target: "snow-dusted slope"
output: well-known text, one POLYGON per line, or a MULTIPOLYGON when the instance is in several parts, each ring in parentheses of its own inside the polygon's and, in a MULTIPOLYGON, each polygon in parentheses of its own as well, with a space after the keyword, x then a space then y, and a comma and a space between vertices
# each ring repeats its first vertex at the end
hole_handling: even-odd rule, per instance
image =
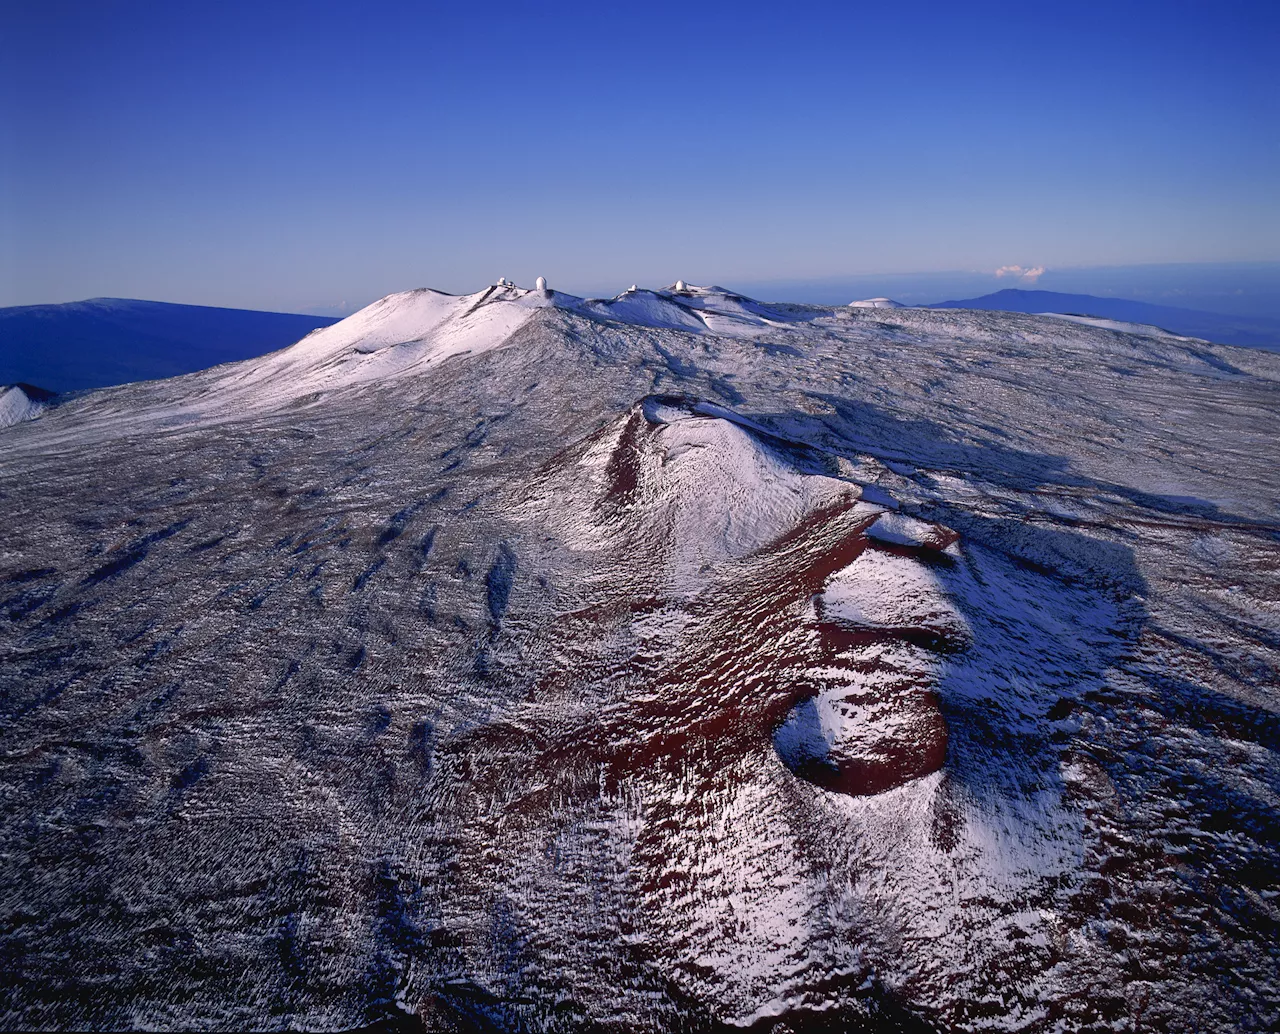
POLYGON ((398 1020, 428 1029, 591 1030, 1273 1030, 1280 1019, 1275 944, 1280 896, 1280 487, 1275 478, 1280 357, 1151 333, 1007 313, 762 304, 718 288, 683 285, 587 300, 503 284, 469 296, 395 294, 279 353, 185 377, 91 392, 0 431, 0 652, 0 948, 7 965, 0 1019, 25 1028, 343 1029, 398 1020))
POLYGON ((553 303, 553 294, 502 285, 464 296, 452 296, 426 289, 387 296, 335 325, 312 333, 301 342, 253 366, 254 378, 288 386, 288 391, 314 391, 389 378, 421 370, 459 353, 484 351, 501 343, 537 309, 553 303))
POLYGON ((1174 334, 1159 327, 1144 324, 1072 314, 1046 312, 1039 315, 1047 317, 1120 332, 1155 337, 1164 337, 1184 341, 1195 341, 1199 339, 1174 334))
POLYGON ((38 417, 45 409, 51 394, 25 385, 15 384, 0 387, 0 429, 38 417))
POLYGON ((223 367, 210 392, 222 399, 237 398, 250 408, 268 408, 303 398, 422 373, 453 356, 480 353, 499 346, 540 308, 579 301, 546 291, 522 289, 503 284, 470 295, 454 296, 426 289, 389 295, 330 327, 315 331, 293 346, 256 361, 223 367))

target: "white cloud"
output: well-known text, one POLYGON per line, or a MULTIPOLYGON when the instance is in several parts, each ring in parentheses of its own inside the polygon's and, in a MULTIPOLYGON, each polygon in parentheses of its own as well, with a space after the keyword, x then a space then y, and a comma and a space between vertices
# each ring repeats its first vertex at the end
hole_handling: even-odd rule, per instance
POLYGON ((1009 277, 1015 277, 1030 283, 1036 282, 1046 271, 1045 267, 1039 266, 1025 268, 1019 265, 1005 265, 996 270, 994 275, 998 278, 1009 277))

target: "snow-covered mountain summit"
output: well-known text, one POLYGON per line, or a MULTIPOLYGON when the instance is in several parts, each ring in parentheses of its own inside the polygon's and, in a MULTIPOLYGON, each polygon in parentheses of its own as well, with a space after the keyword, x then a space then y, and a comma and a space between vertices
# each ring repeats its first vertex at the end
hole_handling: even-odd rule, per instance
POLYGON ((275 388, 301 394, 346 385, 420 373, 454 355, 468 353, 477 354, 501 344, 537 310, 550 305, 576 305, 581 300, 534 289, 524 289, 502 283, 469 295, 455 296, 425 288, 386 296, 331 326, 314 332, 298 343, 251 365, 251 379, 272 382, 275 388))
POLYGON ((351 383, 417 373, 454 355, 479 353, 502 344, 539 310, 549 307, 637 327, 665 328, 732 336, 753 335, 770 326, 785 326, 787 320, 764 305, 719 287, 697 287, 681 283, 661 290, 630 289, 610 299, 586 299, 545 288, 524 289, 504 281, 471 295, 451 296, 428 288, 386 296, 331 327, 320 330, 259 365, 262 376, 315 390, 337 383, 351 383))

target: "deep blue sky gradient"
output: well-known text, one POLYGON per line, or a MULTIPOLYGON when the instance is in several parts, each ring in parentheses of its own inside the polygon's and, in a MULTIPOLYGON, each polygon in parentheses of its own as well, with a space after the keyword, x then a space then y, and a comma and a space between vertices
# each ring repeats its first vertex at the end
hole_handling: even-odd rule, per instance
POLYGON ((410 286, 472 291, 502 274, 528 284, 540 273, 569 291, 614 293, 632 283, 789 281, 894 272, 1280 259, 1280 6, 1266 3, 581 4, 56 3, 0 5, 0 306, 109 295, 287 310, 346 308, 410 286))

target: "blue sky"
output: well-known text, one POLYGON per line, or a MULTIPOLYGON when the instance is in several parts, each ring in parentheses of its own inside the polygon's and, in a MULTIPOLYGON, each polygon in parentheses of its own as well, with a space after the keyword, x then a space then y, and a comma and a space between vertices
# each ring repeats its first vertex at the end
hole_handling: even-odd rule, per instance
POLYGON ((924 271, 1280 260, 1280 15, 1270 3, 1046 4, 563 4, 13 3, 0 3, 0 306, 108 295, 291 310, 349 307, 409 286, 471 291, 501 275, 591 293, 673 281, 757 283, 924 271))

